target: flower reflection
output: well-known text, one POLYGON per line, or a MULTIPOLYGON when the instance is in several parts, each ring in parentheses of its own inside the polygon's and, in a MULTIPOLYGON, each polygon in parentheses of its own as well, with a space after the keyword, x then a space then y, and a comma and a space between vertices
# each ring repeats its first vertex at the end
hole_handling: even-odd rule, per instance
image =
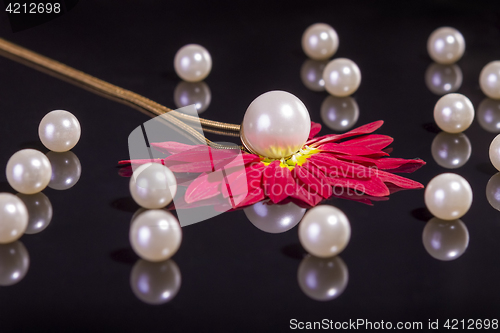
POLYGON ((16 284, 24 278, 29 268, 30 261, 28 252, 24 245, 19 241, 7 244, 0 244, 0 286, 10 286, 16 284))
POLYGON ((307 59, 303 64, 301 68, 300 76, 303 83, 310 90, 319 92, 325 90, 325 83, 323 79, 323 71, 328 61, 320 61, 309 59, 307 59))
POLYGON ((425 75, 425 81, 428 88, 431 92, 437 95, 442 95, 454 92, 458 90, 461 86, 463 78, 462 73, 459 66, 455 64, 447 65, 432 63, 427 69, 425 75))
POLYGON ((174 101, 175 105, 179 108, 194 104, 199 115, 203 112, 209 107, 211 100, 211 92, 208 85, 204 82, 189 82, 181 81, 176 87, 174 93, 174 101))
POLYGON ((437 164, 448 169, 454 169, 463 166, 469 159, 471 155, 471 144, 467 136, 463 133, 453 134, 444 132, 440 132, 433 140, 431 148, 432 155, 437 164))
POLYGON ((493 208, 500 211, 500 172, 497 173, 491 177, 487 184, 486 189, 486 196, 488 201, 493 208))
POLYGON ((354 98, 350 97, 337 97, 329 95, 323 102, 321 106, 321 117, 324 124, 331 129, 340 132, 350 129, 355 125, 359 117, 359 108, 354 98))
POLYGON ((262 201, 254 204, 254 205, 244 208, 245 214, 252 224, 259 229, 265 232, 272 233, 283 233, 295 227, 300 221, 305 213, 306 209, 298 206, 295 203, 291 202, 281 205, 273 204, 268 201, 262 201))
POLYGON ((176 263, 171 259, 160 262, 151 262, 141 259, 136 262, 133 268, 130 277, 131 289, 138 299, 145 303, 153 305, 158 305, 166 303, 170 301, 175 297, 179 290, 181 285, 181 273, 176 263))
POLYGON ((500 133, 500 100, 496 100, 489 98, 485 98, 478 107, 477 112, 477 118, 479 123, 482 128, 489 132, 496 133, 500 133))
POLYGON ((35 234, 40 232, 46 228, 50 224, 53 214, 52 206, 50 201, 46 195, 41 192, 34 194, 30 195, 18 193, 17 195, 24 203, 28 211, 28 216, 29 216, 27 228, 25 232, 27 234, 35 234))
POLYGON ((422 238, 425 249, 433 258, 443 261, 449 261, 457 259, 464 253, 468 246, 469 242, 469 235, 468 230, 464 223, 459 219, 448 221, 434 217, 428 222, 424 228, 422 238))
POLYGON ((80 162, 78 158, 73 152, 69 151, 60 153, 51 151, 46 154, 46 155, 50 162, 52 167, 52 175, 48 187, 57 190, 65 190, 70 188, 74 186, 78 181, 80 177, 81 173, 81 166, 80 162))
POLYGON ((308 255, 304 258, 300 264, 298 271, 298 282, 301 289, 307 296, 314 300, 321 301, 328 301, 339 297, 345 289, 348 283, 348 270, 346 265, 342 259, 338 256, 331 258, 320 258, 308 255))

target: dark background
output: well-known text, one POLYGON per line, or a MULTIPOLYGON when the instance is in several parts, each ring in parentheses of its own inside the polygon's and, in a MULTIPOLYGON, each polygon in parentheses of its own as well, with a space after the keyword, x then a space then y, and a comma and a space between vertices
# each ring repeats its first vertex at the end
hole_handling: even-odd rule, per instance
MULTIPOLYGON (((466 165, 454 171, 468 179, 474 191, 474 203, 463 219, 471 235, 468 250, 456 261, 442 262, 431 257, 422 246, 422 231, 429 216, 424 212, 423 190, 399 192, 372 207, 349 201, 334 200, 330 202, 344 211, 352 224, 352 239, 341 256, 349 270, 349 282, 342 296, 328 302, 313 301, 302 292, 297 282, 297 269, 305 252, 298 243, 297 228, 280 235, 266 234, 253 226, 242 211, 231 212, 185 228, 181 248, 173 258, 182 272, 182 285, 175 299, 161 306, 146 305, 133 295, 128 277, 138 257, 132 252, 128 238, 130 220, 137 207, 129 197, 128 180, 118 176, 117 161, 128 158, 127 135, 149 117, 136 111, 9 60, 0 57, 0 170, 4 170, 8 159, 16 150, 29 147, 47 151, 39 142, 37 128, 42 116, 54 109, 66 109, 77 115, 82 127, 82 139, 73 150, 82 163, 82 175, 78 185, 67 191, 44 190, 53 205, 54 217, 48 228, 39 234, 22 236, 21 241, 29 251, 30 267, 24 279, 14 286, 0 288, 0 332, 21 331, 118 331, 123 332, 288 331, 289 320, 311 321, 326 318, 338 321, 361 318, 377 321, 422 321, 451 318, 463 319, 500 318, 500 214, 486 201, 485 186, 496 170, 489 163, 488 146, 496 134, 485 131, 476 120, 466 132, 472 144, 472 156, 466 165)), ((305 59, 300 42, 302 33, 311 23, 324 22, 335 27, 341 43, 335 57, 348 57, 357 63, 362 73, 362 84, 354 96, 361 110, 357 126, 383 118, 387 123, 377 132, 395 137, 393 157, 422 158, 429 163, 410 177, 425 184, 437 174, 448 171, 435 163, 429 150, 436 133, 432 110, 439 97, 430 92, 424 81, 425 70, 432 62, 426 51, 426 39, 435 28, 447 25, 460 29, 467 43, 465 55, 459 62, 464 81, 458 92, 467 95, 476 107, 485 97, 479 89, 478 79, 481 68, 490 61, 500 59, 500 14, 498 2, 462 1, 369 2, 339 1, 294 3, 258 2, 116 1, 85 0, 64 15, 48 23, 13 34, 5 13, 0 14, 1 37, 173 108, 173 91, 179 80, 172 69, 175 52, 186 43, 198 43, 206 47, 213 57, 213 69, 206 81, 212 92, 212 103, 202 117, 240 124, 248 104, 261 93, 277 89, 289 91, 300 98, 309 109, 312 121, 321 122, 319 107, 328 94, 309 91, 300 81, 300 68, 305 59)), ((0 173, 0 190, 15 193, 8 185, 4 173, 0 173)))

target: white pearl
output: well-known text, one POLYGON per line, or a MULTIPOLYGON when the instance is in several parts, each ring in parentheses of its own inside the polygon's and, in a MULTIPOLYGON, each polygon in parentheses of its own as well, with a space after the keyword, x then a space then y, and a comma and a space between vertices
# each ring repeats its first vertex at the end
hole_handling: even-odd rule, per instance
POLYGON ((20 238, 26 230, 28 223, 28 211, 22 200, 14 195, 9 193, 0 193, 0 244, 10 243, 20 238))
POLYGON ((461 33, 456 29, 449 27, 441 27, 432 32, 432 33, 428 39, 427 48, 429 55, 435 62, 442 64, 451 64, 457 62, 463 56, 465 49, 465 41, 461 33))
POLYGON ((361 82, 361 73, 358 66, 350 59, 342 58, 337 58, 328 63, 323 73, 323 78, 325 82, 325 88, 330 94, 339 97, 344 97, 353 94, 358 88, 361 82))
POLYGON ((181 81, 176 87, 174 91, 174 101, 175 105, 179 108, 194 104, 199 114, 203 112, 209 107, 211 100, 211 92, 208 85, 204 82, 189 82, 181 81))
POLYGON ((482 128, 489 132, 494 133, 500 133, 500 100, 497 100, 489 98, 485 98, 479 105, 477 111, 477 118, 479 123, 482 128))
POLYGON ((12 155, 7 164, 6 171, 7 180, 11 187, 17 191, 26 194, 33 194, 42 191, 47 186, 51 179, 52 169, 48 159, 42 152, 32 149, 23 149, 12 155))
POLYGON ((19 241, 8 244, 0 244, 0 286, 11 286, 19 282, 24 278, 28 271, 30 263, 29 254, 25 246, 19 241))
POLYGON ((479 81, 481 89, 485 95, 491 98, 496 99, 500 99, 500 61, 492 61, 485 66, 481 71, 479 81))
POLYGON ((291 202, 283 205, 272 204, 270 205, 266 202, 261 201, 251 206, 244 208, 245 215, 255 227, 265 232, 272 233, 282 233, 291 229, 297 225, 305 214, 306 209, 302 208, 291 202))
POLYGON ((464 253, 468 246, 469 240, 469 234, 467 228, 463 222, 459 219, 448 221, 434 217, 428 222, 424 228, 422 238, 423 244, 427 252, 434 258, 443 261, 455 260, 464 253))
POLYGON ((455 64, 450 65, 446 65, 435 63, 431 63, 428 67, 425 74, 425 81, 428 88, 432 92, 437 95, 442 95, 454 92, 458 90, 461 86, 463 79, 462 71, 459 66, 455 64))
POLYGON ((339 209, 335 207, 327 205, 319 205, 309 210, 303 218, 299 226, 299 239, 303 247, 312 255, 320 257, 329 257, 334 256, 342 252, 347 245, 350 239, 351 229, 350 224, 345 214, 339 209))
POLYGON ((303 34, 302 39, 302 47, 307 56, 315 60, 324 60, 329 58, 335 54, 339 45, 339 41, 337 33, 330 25, 322 23, 317 23, 308 27, 303 34))
POLYGON ((134 172, 130 180, 129 187, 132 197, 137 204, 145 208, 154 209, 166 207, 171 202, 177 191, 177 183, 174 174, 164 165, 157 163, 148 163, 138 167, 134 172))
POLYGON ((50 151, 46 155, 50 162, 52 168, 52 172, 51 179, 48 185, 51 188, 57 190, 64 190, 68 189, 72 187, 77 183, 80 178, 81 174, 81 164, 77 156, 71 151, 59 153, 50 151))
POLYGON ((325 90, 325 83, 323 77, 323 72, 325 67, 328 62, 326 61, 321 61, 309 59, 306 59, 303 64, 301 68, 300 76, 303 83, 308 89, 319 92, 325 90))
POLYGON ((453 93, 445 95, 439 99, 434 108, 434 118, 439 128, 448 133, 459 133, 465 131, 471 125, 474 118, 474 108, 470 100, 462 94, 453 93))
POLYGON ((302 291, 310 298, 317 301, 328 301, 336 298, 340 296, 346 288, 349 280, 348 268, 342 259, 338 256, 331 258, 320 258, 313 256, 306 256, 301 262, 299 267, 297 276, 299 285, 302 291))
POLYGON ((336 97, 331 95, 326 97, 321 106, 321 118, 325 125, 331 129, 336 131, 343 132, 353 127, 356 123, 359 117, 359 108, 357 103, 353 97, 336 97))
POLYGON ((81 134, 81 128, 78 119, 70 112, 62 110, 55 110, 46 114, 42 119, 39 125, 39 130, 38 130, 40 139, 43 145, 50 150, 57 152, 65 152, 73 148, 79 141, 81 134))
POLYGON ((471 155, 471 144, 467 136, 463 133, 453 134, 444 132, 440 132, 433 140, 431 148, 432 155, 437 164, 448 169, 454 169, 463 166, 469 159, 471 155))
POLYGON ((41 192, 35 194, 29 195, 18 193, 16 196, 22 200, 25 205, 27 209, 28 215, 28 222, 27 227, 24 233, 27 234, 35 234, 40 232, 47 228, 51 221, 53 215, 53 211, 51 203, 47 196, 41 192))
POLYGON ((426 187, 425 194, 425 203, 429 211, 435 216, 444 220, 453 220, 461 217, 466 214, 472 204, 473 196, 472 190, 469 183, 464 178, 459 175, 451 173, 443 173, 433 178, 426 187))
POLYGON ((500 172, 497 173, 491 177, 487 184, 486 189, 486 196, 489 203, 493 208, 499 211, 500 211, 500 172))
POLYGON ((149 210, 142 213, 133 220, 130 230, 130 241, 133 248, 137 255, 146 260, 155 262, 168 259, 176 253, 182 241, 182 230, 176 217, 171 213, 164 210, 149 210))
POLYGON ((196 82, 201 81, 209 75, 212 67, 212 59, 209 52, 201 45, 193 44, 188 44, 179 49, 175 55, 174 66, 177 75, 182 79, 189 82, 196 82))
POLYGON ((172 260, 157 262, 151 262, 141 259, 137 261, 132 270, 130 278, 131 289, 137 298, 146 304, 157 305, 164 304, 174 299, 180 288, 181 284, 181 273, 176 263, 172 260))
POLYGON ((489 154, 490 160, 493 165, 496 169, 500 171, 500 135, 499 133, 492 141, 489 148, 489 154))
POLYGON ((284 91, 270 91, 259 96, 250 104, 246 111, 242 125, 242 139, 245 140, 251 151, 255 152, 262 156, 272 158, 278 158, 287 157, 295 153, 302 148, 308 138, 311 124, 309 113, 306 107, 296 96, 284 91))

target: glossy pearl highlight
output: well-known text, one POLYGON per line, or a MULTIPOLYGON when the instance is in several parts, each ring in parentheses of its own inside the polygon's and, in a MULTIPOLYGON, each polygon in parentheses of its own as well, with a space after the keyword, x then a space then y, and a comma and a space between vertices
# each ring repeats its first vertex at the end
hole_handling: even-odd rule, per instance
POLYGON ((53 152, 48 152, 46 155, 50 162, 52 168, 52 172, 51 179, 48 185, 51 188, 57 190, 66 190, 72 187, 77 183, 80 178, 81 174, 81 164, 77 156, 73 152, 70 151, 61 153, 53 152))
POLYGON ((9 193, 0 193, 0 244, 10 243, 20 238, 26 230, 28 223, 28 211, 22 200, 14 195, 9 193))
POLYGON ((323 78, 325 82, 325 88, 332 96, 343 97, 348 96, 354 93, 358 88, 361 82, 361 73, 358 66, 351 60, 344 58, 339 58, 333 60, 327 64, 323 73, 323 78))
POLYGON ((32 149, 23 149, 12 155, 7 164, 6 171, 6 175, 8 182, 12 188, 21 193, 28 194, 32 194, 40 192, 47 186, 51 179, 52 169, 48 159, 42 152, 32 149))
POLYGON ((440 98, 436 104, 434 110, 434 118, 439 128, 448 133, 459 133, 465 131, 471 125, 474 118, 474 108, 470 100, 465 95, 453 93, 454 94, 448 94, 440 98))
POLYGON ((316 60, 324 60, 333 56, 336 52, 338 48, 339 42, 338 36, 335 30, 330 25, 322 23, 317 23, 308 27, 303 34, 302 39, 302 49, 309 58, 316 60))
POLYGON ((177 74, 183 80, 190 82, 196 82, 201 81, 209 75, 212 67, 212 59, 208 51, 203 46, 195 44, 188 44, 179 49, 175 56, 174 63, 174 67, 177 74))
POLYGON ((459 258, 467 249, 469 242, 469 234, 467 228, 463 222, 459 219, 448 221, 433 217, 425 226, 422 237, 423 244, 427 252, 434 258, 443 261, 450 261, 459 258))
POLYGON ((479 105, 477 111, 477 119, 481 127, 487 131, 493 133, 500 133, 500 100, 497 100, 489 98, 485 98, 479 105))
POLYGON ((493 99, 500 99, 500 61, 492 61, 485 66, 482 70, 480 74, 479 82, 481 89, 485 95, 493 99))
POLYGON ((70 112, 63 110, 54 110, 45 115, 40 122, 38 131, 40 139, 43 145, 50 150, 57 152, 65 152, 73 148, 79 141, 81 134, 81 127, 77 118, 70 112))
POLYGON ((343 132, 347 131, 355 125, 359 117, 359 108, 357 103, 353 97, 343 97, 327 96, 321 106, 321 118, 325 125, 331 129, 336 131, 343 132))
POLYGON ((143 165, 142 165, 135 170, 130 180, 129 187, 132 196, 135 202, 142 207, 150 209, 156 209, 165 207, 171 202, 177 191, 177 183, 174 174, 164 165, 157 163, 148 163, 143 165))
POLYGON ((130 240, 133 250, 142 258, 146 260, 156 262, 168 259, 176 253, 182 241, 182 230, 175 216, 171 213, 164 210, 150 210, 142 213, 133 220, 130 230, 130 240))
POLYGON ((21 281, 26 275, 28 271, 30 263, 29 254, 25 246, 19 241, 8 244, 0 244, 0 286, 11 286, 21 281))
POLYGON ((306 209, 298 206, 292 202, 283 205, 273 204, 269 204, 266 202, 261 201, 251 206, 244 208, 245 215, 255 227, 265 232, 272 233, 282 233, 291 229, 297 225, 305 214, 306 209))
POLYGON ((311 254, 318 257, 332 257, 342 252, 350 240, 351 230, 350 224, 345 214, 339 209, 335 207, 327 205, 319 205, 309 210, 303 218, 299 226, 299 239, 303 247, 311 254))
POLYGON ((435 216, 444 220, 453 220, 462 217, 469 209, 472 203, 473 197, 472 190, 469 183, 464 178, 459 175, 451 173, 445 173, 437 176, 432 179, 427 186, 425 192, 425 203, 429 211, 435 216))
POLYGON ((499 211, 500 211, 500 172, 497 173, 491 177, 487 184, 486 189, 486 196, 489 203, 493 208, 499 211))
POLYGON ((276 159, 289 156, 301 149, 308 139, 311 123, 309 113, 306 107, 296 96, 284 91, 270 91, 259 96, 250 104, 246 111, 242 125, 241 139, 248 149, 262 156, 276 159))
POLYGON ((471 155, 471 144, 467 136, 463 133, 453 134, 444 132, 440 132, 433 140, 431 148, 432 155, 437 164, 448 169, 454 169, 463 166, 469 159, 471 155))
POLYGON ((464 53, 465 49, 465 41, 461 33, 456 29, 449 27, 442 27, 435 30, 428 39, 427 48, 429 55, 435 62, 442 64, 452 64, 460 60, 464 53))
POLYGON ((492 141, 489 148, 489 154, 490 160, 493 165, 496 169, 500 171, 500 135, 499 133, 492 141))
POLYGON ((24 234, 35 234, 40 232, 47 228, 51 221, 53 215, 53 211, 51 203, 48 197, 41 192, 35 194, 29 195, 18 193, 16 196, 23 201, 27 209, 28 215, 28 223, 24 234))
POLYGON ((431 63, 427 69, 425 75, 425 81, 427 86, 430 91, 437 95, 443 95, 448 93, 452 93, 458 90, 461 86, 463 79, 462 71, 459 66, 455 64, 450 65, 446 65, 435 63, 431 63))
POLYGON ((301 68, 300 76, 303 84, 310 90, 319 92, 325 90, 325 83, 323 77, 323 72, 325 67, 328 62, 326 61, 322 61, 307 59, 303 64, 301 68))
POLYGON ((174 91, 174 101, 175 105, 179 108, 194 104, 199 114, 205 111, 209 107, 211 100, 211 92, 208 85, 204 82, 189 82, 181 81, 176 87, 174 91))

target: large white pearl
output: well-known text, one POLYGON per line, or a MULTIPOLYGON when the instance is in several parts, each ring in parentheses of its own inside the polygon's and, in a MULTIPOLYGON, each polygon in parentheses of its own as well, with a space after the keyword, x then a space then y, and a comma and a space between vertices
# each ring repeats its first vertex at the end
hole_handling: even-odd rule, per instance
POLYGON ((462 176, 452 173, 443 173, 433 178, 426 187, 425 194, 425 203, 430 212, 435 216, 444 220, 453 220, 461 217, 466 214, 472 204, 473 196, 472 190, 469 183, 462 176))
POLYGON ((325 82, 325 89, 331 94, 338 97, 344 97, 353 94, 358 88, 361 82, 361 73, 358 66, 352 60, 344 58, 337 58, 328 63, 323 73, 323 78, 325 82))
POLYGON ((300 222, 305 213, 306 209, 302 208, 291 202, 283 205, 272 204, 270 205, 261 201, 251 206, 244 208, 245 214, 252 224, 259 229, 265 232, 272 233, 282 233, 291 229, 300 222))
POLYGON ((196 82, 201 81, 209 75, 212 67, 212 59, 209 52, 201 45, 193 44, 188 44, 179 49, 175 55, 174 66, 177 75, 182 79, 189 82, 196 82))
POLYGON ((432 92, 437 95, 442 95, 454 92, 458 90, 461 86, 463 79, 462 71, 459 66, 455 64, 450 65, 446 65, 435 63, 431 63, 428 67, 425 74, 425 81, 428 88, 432 92))
POLYGON ((346 247, 350 239, 351 229, 350 224, 345 214, 339 209, 335 207, 327 205, 319 205, 309 210, 303 218, 299 226, 299 239, 303 247, 312 255, 320 257, 329 257, 337 255, 346 247))
POLYGON ((297 276, 299 285, 302 291, 310 298, 317 301, 328 301, 339 297, 343 292, 347 286, 349 277, 348 274, 348 268, 342 259, 338 256, 331 258, 320 258, 308 255, 302 260, 299 267, 297 276))
POLYGON ((445 95, 439 99, 434 108, 434 118, 438 126, 444 131, 450 133, 459 133, 465 131, 471 125, 474 118, 474 108, 470 100, 462 94, 453 93, 445 95))
POLYGON ((335 54, 339 45, 339 41, 337 33, 330 25, 322 23, 317 23, 308 27, 303 34, 302 39, 302 47, 307 56, 315 60, 324 60, 329 58, 335 54))
POLYGON ((435 62, 442 64, 451 64, 457 62, 463 56, 465 49, 465 41, 461 33, 456 29, 449 27, 442 27, 435 30, 428 39, 427 48, 429 55, 435 62))
POLYGON ((463 166, 469 159, 471 155, 471 144, 467 136, 463 133, 453 134, 444 132, 440 132, 433 140, 431 148, 432 155, 437 164, 448 169, 454 169, 463 166))
POLYGON ((146 304, 157 305, 166 303, 170 301, 175 297, 179 290, 181 285, 181 274, 177 265, 172 259, 159 262, 151 262, 141 259, 136 262, 131 273, 130 280, 131 288, 136 297, 146 304))
POLYGON ((479 105, 477 111, 477 119, 481 127, 487 131, 493 133, 500 133, 500 100, 497 100, 489 98, 485 98, 479 105))
POLYGON ((30 263, 29 254, 25 246, 19 241, 7 244, 0 244, 0 286, 11 286, 19 282, 24 278, 28 271, 30 263))
POLYGON ((155 262, 168 259, 176 253, 182 241, 182 230, 176 217, 171 213, 164 210, 149 210, 142 213, 133 220, 130 230, 130 241, 133 248, 137 255, 146 260, 155 262))
POLYGON ((6 171, 7 180, 11 187, 17 191, 26 194, 33 194, 42 191, 47 186, 51 179, 52 169, 48 159, 42 152, 32 149, 23 149, 12 155, 7 164, 6 171))
POLYGON ((457 219, 449 221, 434 217, 428 222, 424 228, 422 238, 423 244, 427 252, 434 258, 443 261, 455 260, 463 254, 468 247, 469 239, 469 234, 466 226, 461 220, 457 219))
POLYGON ((14 195, 9 193, 0 193, 0 244, 4 244, 12 242, 20 238, 26 230, 28 223, 28 211, 22 200, 14 195))
POLYGON ((500 99, 500 61, 492 61, 485 66, 481 71, 479 81, 481 89, 485 95, 491 98, 496 99, 500 99))
POLYGON ((65 190, 70 188, 74 186, 78 181, 81 175, 81 164, 77 156, 71 151, 59 153, 50 151, 46 155, 50 162, 52 168, 52 172, 51 179, 48 185, 51 188, 57 190, 65 190))
POLYGON ((73 148, 79 141, 81 134, 81 128, 78 119, 70 112, 63 110, 55 110, 46 114, 42 119, 39 125, 39 136, 43 145, 50 150, 57 152, 65 152, 73 148))
POLYGON ((288 157, 301 149, 308 139, 311 123, 309 113, 306 107, 296 96, 284 91, 270 91, 259 96, 250 104, 246 111, 242 125, 242 140, 246 141, 246 147, 264 157, 275 158, 288 157))
POLYGON ((326 97, 321 106, 321 119, 329 128, 336 131, 343 132, 353 127, 356 123, 359 117, 359 108, 357 103, 353 97, 336 97, 331 95, 326 97))
POLYGON ((179 108, 194 104, 199 114, 205 111, 209 107, 211 100, 211 92, 208 85, 204 82, 189 82, 181 81, 176 87, 174 91, 174 101, 175 105, 179 108))
POLYGON ((488 201, 493 208, 499 211, 500 211, 500 172, 497 173, 491 177, 487 184, 486 189, 486 196, 488 201))
POLYGON ((129 187, 132 196, 136 203, 145 208, 154 209, 162 208, 166 206, 171 202, 177 191, 177 184, 175 176, 169 168, 159 163, 148 163, 143 165, 142 165, 135 170, 130 180, 129 187))
POLYGON ((496 169, 500 171, 500 135, 499 133, 492 141, 489 148, 489 154, 490 160, 493 165, 496 169))
POLYGON ((29 195, 18 193, 17 196, 22 200, 25 205, 27 209, 28 215, 28 224, 24 234, 35 234, 40 232, 44 230, 50 223, 53 215, 53 211, 51 203, 47 196, 41 192, 35 194, 29 195))
POLYGON ((324 84, 323 73, 325 66, 326 68, 327 61, 317 61, 319 60, 306 59, 303 64, 301 68, 300 76, 303 83, 310 90, 319 92, 325 90, 324 84))

